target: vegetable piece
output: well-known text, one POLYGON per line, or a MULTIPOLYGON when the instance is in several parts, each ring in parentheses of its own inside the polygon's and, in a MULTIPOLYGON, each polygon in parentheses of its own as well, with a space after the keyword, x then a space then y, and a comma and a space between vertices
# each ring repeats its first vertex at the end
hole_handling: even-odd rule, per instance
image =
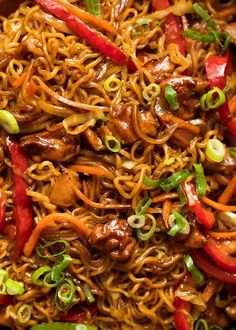
POLYGON ((156 230, 156 219, 150 214, 146 214, 145 216, 146 218, 150 218, 152 222, 152 223, 151 227, 149 231, 145 233, 141 232, 140 228, 136 228, 136 234, 138 238, 142 241, 146 241, 150 239, 154 234, 156 230))
POLYGON ((135 209, 135 214, 139 216, 142 215, 144 215, 148 209, 151 205, 152 204, 152 200, 151 198, 147 196, 148 197, 143 198, 138 204, 135 209))
POLYGON ((121 87, 122 85, 121 80, 113 76, 112 76, 108 78, 107 78, 104 83, 104 89, 109 92, 111 92, 118 91, 121 87))
POLYGON ((95 15, 96 16, 100 16, 101 14, 101 10, 100 1, 98 0, 85 0, 85 4, 88 12, 91 14, 95 15))
POLYGON ((68 322, 73 322, 73 323, 86 321, 87 317, 86 316, 85 308, 83 307, 87 307, 86 308, 92 316, 96 314, 98 310, 98 309, 96 304, 92 304, 86 305, 83 302, 83 306, 77 305, 68 311, 66 315, 64 315, 61 317, 61 321, 68 322))
POLYGON ((164 161, 164 164, 168 166, 174 163, 175 161, 175 157, 171 157, 167 159, 164 161))
POLYGON ((218 213, 218 219, 224 223, 225 225, 230 226, 236 227, 236 213, 223 211, 218 213))
POLYGON ((121 147, 120 143, 118 139, 111 135, 107 135, 105 138, 105 144, 108 150, 110 150, 112 152, 119 152, 121 149, 121 147))
POLYGON ((236 205, 226 205, 219 203, 216 202, 212 200, 205 196, 204 196, 201 198, 203 202, 212 207, 220 211, 229 211, 236 212, 236 205))
POLYGON ((200 100, 201 109, 207 111, 211 109, 215 109, 225 103, 226 99, 226 97, 223 91, 217 87, 215 87, 209 91, 205 94, 203 94, 200 100))
POLYGON ((171 107, 172 110, 178 110, 179 108, 179 104, 177 100, 177 94, 176 92, 171 85, 167 85, 165 88, 165 98, 171 107))
POLYGON ((43 323, 35 325, 30 327, 30 330, 96 330, 99 329, 95 326, 79 323, 70 323, 58 322, 54 322, 52 323, 43 323))
POLYGON ((24 324, 26 323, 30 320, 31 316, 31 309, 30 305, 26 304, 24 304, 20 306, 17 311, 17 319, 20 324, 24 324))
POLYGON ((236 271, 236 258, 231 256, 226 253, 221 249, 213 238, 208 238, 207 243, 204 248, 205 251, 214 261, 221 269, 226 271, 230 273, 235 273, 236 271))
MULTIPOLYGON (((217 87, 222 90, 225 88, 227 75, 229 69, 230 63, 229 54, 229 50, 224 57, 218 56, 213 55, 208 57, 206 61, 206 72, 208 80, 210 84, 211 89, 215 87, 217 87)), ((228 102, 226 99, 226 102, 220 106, 217 110, 220 116, 222 124, 226 125, 226 126, 228 130, 232 136, 236 137, 236 127, 233 120, 232 120, 229 108, 228 102)))
POLYGON ((75 33, 79 35, 84 39, 92 46, 108 57, 112 60, 119 65, 127 65, 130 72, 136 72, 136 67, 132 60, 120 49, 117 47, 108 39, 103 35, 94 30, 88 26, 76 16, 66 11, 64 7, 53 0, 37 0, 37 2, 49 12, 65 22, 75 33))
POLYGON ((213 213, 203 208, 199 200, 193 185, 191 182, 185 182, 181 184, 181 186, 184 192, 185 196, 187 200, 188 208, 196 217, 199 223, 200 223, 209 229, 212 227, 215 222, 215 217, 213 213))
POLYGON ((140 228, 144 226, 145 224, 145 216, 143 215, 132 215, 128 217, 127 221, 129 225, 133 228, 140 228))
POLYGON ((43 285, 43 282, 42 277, 43 277, 48 273, 52 274, 51 273, 51 269, 52 270, 50 266, 43 266, 35 270, 32 274, 32 282, 35 284, 39 285, 43 285))
POLYGON ((206 34, 202 34, 198 32, 191 29, 186 29, 188 30, 183 31, 183 35, 197 41, 201 42, 212 43, 216 41, 216 40, 215 36, 211 33, 206 34))
POLYGON ((16 239, 14 256, 15 260, 22 252, 25 245, 29 238, 32 231, 33 219, 31 199, 27 196, 26 192, 28 187, 28 183, 24 179, 24 174, 28 167, 28 160, 23 151, 20 145, 13 140, 10 136, 7 136, 6 141, 7 146, 10 153, 14 170, 12 175, 14 184, 13 193, 13 200, 15 205, 14 214, 16 230, 16 239))
POLYGON ((69 247, 70 246, 68 242, 64 240, 55 240, 57 241, 50 242, 44 245, 41 245, 36 248, 36 251, 38 255, 42 258, 46 258, 59 256, 65 253, 66 251, 69 247), (56 252, 54 253, 50 253, 50 249, 54 250, 55 248, 56 252), (44 250, 48 251, 49 249, 49 254, 43 253, 44 250))
POLYGON ((69 308, 74 298, 75 292, 75 287, 73 283, 69 278, 66 278, 62 280, 57 287, 57 288, 54 301, 55 301, 55 304, 58 310, 65 310, 69 308))
POLYGON ((161 90, 159 85, 155 84, 156 83, 151 83, 143 89, 142 93, 143 97, 147 102, 148 100, 148 104, 151 104, 154 99, 159 95, 161 90))
POLYGON ((224 271, 210 261, 208 255, 201 249, 196 249, 192 251, 191 255, 193 259, 196 266, 207 274, 223 282, 236 283, 236 274, 231 273, 224 271))
POLYGON ((196 180, 196 190, 197 194, 201 195, 205 195, 206 193, 206 179, 204 174, 204 170, 201 164, 194 164, 193 166, 194 168, 196 180))
POLYGON ((5 269, 0 269, 0 284, 5 283, 8 278, 8 271, 4 270, 5 269))
POLYGON ((234 175, 228 184, 223 192, 218 199, 218 202, 224 204, 228 204, 233 196, 236 190, 236 174, 234 174, 234 175))
POLYGON ((12 134, 18 134, 19 132, 19 127, 17 122, 15 118, 11 112, 4 110, 0 110, 0 127, 2 127, 7 133, 12 134))
POLYGON ((149 21, 145 20, 140 22, 139 22, 135 24, 132 26, 131 35, 134 36, 141 35, 148 30, 149 25, 149 21), (142 27, 142 29, 139 28, 142 27))
POLYGON ((88 284, 86 282, 84 285, 84 292, 89 303, 91 303, 95 302, 95 299, 92 293, 88 284))
POLYGON ((144 177, 143 183, 147 186, 153 188, 159 187, 161 182, 164 180, 162 179, 156 179, 158 180, 148 178, 145 174, 144 177))
POLYGON ((168 232, 168 235, 172 236, 172 237, 176 235, 177 233, 188 234, 190 231, 190 226, 187 220, 179 213, 175 211, 173 214, 171 214, 168 220, 169 224, 171 228, 168 232))
POLYGON ((192 322, 190 317, 191 305, 189 302, 182 299, 178 297, 175 297, 174 301, 174 305, 176 308, 175 312, 174 313, 174 319, 175 329, 178 330, 191 330, 192 328, 192 322))
POLYGON ((1 191, 0 194, 0 233, 2 232, 5 226, 6 220, 5 222, 6 218, 6 213, 5 215, 6 206, 5 199, 1 191))
POLYGON ((219 163, 222 162, 226 153, 226 149, 223 143, 219 140, 214 138, 215 139, 209 139, 209 141, 207 143, 206 149, 205 151, 207 158, 211 161, 219 163))
POLYGON ((230 155, 233 155, 231 156, 236 157, 236 147, 233 147, 229 148, 229 151, 230 155))
POLYGON ((209 330, 208 324, 207 324, 206 320, 202 319, 201 319, 197 320, 197 321, 194 327, 194 330, 201 330, 199 329, 205 330, 209 330))
POLYGON ((184 169, 184 170, 177 171, 177 172, 165 179, 164 178, 160 184, 160 186, 163 190, 168 192, 175 188, 180 184, 185 181, 190 174, 189 170, 188 169, 184 169))
POLYGON ((194 264, 192 259, 190 255, 185 255, 184 257, 184 261, 186 266, 188 270, 191 274, 194 281, 198 284, 200 284, 203 280, 204 279, 202 274, 201 273, 194 264))
POLYGON ((195 11, 203 20, 207 22, 208 25, 211 29, 216 30, 217 26, 216 22, 212 19, 210 15, 197 3, 195 3, 194 2, 193 7, 195 11))
POLYGON ((53 266, 51 276, 52 281, 57 282, 61 279, 63 270, 71 263, 72 259, 69 255, 65 254, 64 253, 61 257, 61 260, 53 266))
POLYGON ((182 208, 185 204, 186 206, 187 201, 185 195, 181 186, 180 184, 177 188, 177 192, 180 199, 180 205, 182 208))
POLYGON ((7 294, 12 295, 22 295, 25 291, 24 287, 24 283, 23 282, 15 281, 9 278, 8 278, 5 283, 6 287, 7 294))

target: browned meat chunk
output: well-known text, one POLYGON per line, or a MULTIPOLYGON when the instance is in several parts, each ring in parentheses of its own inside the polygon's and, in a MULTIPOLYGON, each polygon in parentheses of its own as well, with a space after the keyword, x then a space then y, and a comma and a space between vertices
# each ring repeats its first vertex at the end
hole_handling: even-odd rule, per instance
POLYGON ((104 145, 103 145, 102 141, 91 128, 87 128, 82 134, 85 140, 94 150, 99 151, 104 149, 104 145))
POLYGON ((91 245, 107 254, 113 259, 121 261, 126 259, 130 257, 136 244, 136 240, 131 236, 132 230, 126 221, 122 219, 116 219, 108 222, 104 224, 97 224, 93 229, 89 241, 91 245))
POLYGON ((0 15, 5 16, 7 16, 15 11, 24 0, 9 0, 11 1, 4 0, 0 0, 0 15))
POLYGON ((59 176, 56 180, 50 193, 50 198, 51 202, 59 206, 66 207, 67 207, 71 206, 76 203, 77 199, 78 199, 76 194, 75 193, 74 188, 76 188, 80 189, 80 184, 78 179, 78 175, 74 172, 72 171, 67 172, 69 173, 64 173, 59 176))
POLYGON ((175 67, 175 66, 171 61, 169 57, 167 56, 161 61, 150 61, 145 64, 146 69, 152 74, 156 83, 160 83, 163 78, 167 78, 165 77, 168 76, 169 73, 172 73, 175 67))
POLYGON ((59 130, 48 132, 48 131, 28 136, 26 139, 22 140, 21 144, 24 149, 27 153, 35 162, 39 162, 44 160, 48 160, 58 162, 62 162, 69 161, 75 156, 78 144, 75 137, 66 133, 64 129, 59 129, 59 130))
POLYGON ((200 230, 195 227, 193 229, 192 227, 190 234, 186 240, 184 240, 183 244, 187 247, 191 249, 202 248, 206 244, 207 240, 205 236, 200 232, 200 230))
POLYGON ((225 155, 224 159, 221 163, 211 162, 207 160, 203 163, 205 169, 211 171, 222 172, 225 174, 231 174, 236 168, 236 158, 230 155, 230 154, 227 150, 227 152, 225 155))

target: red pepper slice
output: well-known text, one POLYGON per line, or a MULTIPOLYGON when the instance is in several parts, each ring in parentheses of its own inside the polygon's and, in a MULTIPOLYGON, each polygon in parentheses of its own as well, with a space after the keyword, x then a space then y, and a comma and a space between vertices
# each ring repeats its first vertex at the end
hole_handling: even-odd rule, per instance
POLYGON ((28 240, 30 236, 32 231, 33 219, 31 199, 27 196, 26 191, 28 187, 28 183, 24 179, 24 174, 28 167, 28 160, 23 151, 20 145, 13 140, 10 136, 7 136, 6 141, 7 146, 11 156, 13 167, 13 180, 14 184, 13 197, 14 205, 15 203, 14 215, 16 230, 16 239, 14 256, 15 260, 22 252, 25 244, 28 240))
POLYGON ((0 295, 0 305, 6 305, 10 303, 11 301, 11 296, 7 295, 0 295))
POLYGON ((199 200, 193 184, 190 182, 183 182, 181 185, 182 188, 186 197, 189 210, 195 215, 199 223, 203 225, 208 229, 212 227, 215 222, 215 217, 213 213, 203 208, 199 200))
MULTIPOLYGON (((227 75, 230 70, 230 57, 229 50, 224 57, 218 56, 209 56, 206 61, 206 72, 208 80, 209 80, 211 89, 215 87, 217 87, 221 89, 224 89, 225 85, 226 85, 227 75)), ((226 126, 228 130, 231 134, 232 136, 236 137, 236 127, 231 117, 231 114, 229 108, 228 102, 226 99, 226 102, 217 109, 218 112, 220 116, 221 120, 226 126)))
MULTIPOLYGON (((185 51, 184 40, 182 33, 182 31, 180 27, 177 19, 175 15, 171 13, 165 18, 164 31, 165 32, 166 44, 168 45, 172 43, 176 44, 178 47, 180 52, 184 55, 185 55, 185 51)), ((163 10, 167 9, 170 5, 170 4, 169 0, 152 0, 152 8, 155 10, 163 10)))
MULTIPOLYGON (((71 310, 69 310, 67 314, 61 317, 60 321, 74 323, 87 321, 85 310, 81 306, 77 306, 71 310)), ((98 310, 97 305, 95 304, 90 304, 92 305, 88 305, 84 306, 85 308, 89 310, 89 311, 92 316, 96 314, 98 310)))
POLYGON ((176 308, 174 315, 174 319, 175 327, 176 330, 188 330, 192 329, 192 324, 189 318, 188 317, 189 312, 190 314, 191 308, 191 304, 188 302, 178 297, 175 297, 174 301, 174 305, 176 308))
POLYGON ((209 238, 206 245, 204 247, 205 253, 206 251, 208 255, 211 256, 215 263, 222 269, 231 273, 232 273, 236 272, 236 258, 229 255, 219 248, 219 247, 214 239, 210 238, 209 238))
POLYGON ((207 274, 221 281, 226 282, 232 283, 236 284, 236 274, 234 274, 224 271, 217 266, 212 263, 207 255, 204 251, 205 250, 194 250, 191 254, 192 257, 196 266, 207 274))
POLYGON ((5 212, 6 206, 4 198, 2 193, 0 191, 0 232, 2 232, 5 226, 5 212))
POLYGON ((58 18, 64 21, 73 31, 87 41, 91 45, 119 65, 127 65, 130 72, 135 72, 137 69, 131 58, 124 53, 121 49, 117 47, 103 35, 91 28, 81 20, 72 14, 65 10, 63 6, 60 5, 56 2, 52 0, 36 0, 39 4, 52 14, 58 18))

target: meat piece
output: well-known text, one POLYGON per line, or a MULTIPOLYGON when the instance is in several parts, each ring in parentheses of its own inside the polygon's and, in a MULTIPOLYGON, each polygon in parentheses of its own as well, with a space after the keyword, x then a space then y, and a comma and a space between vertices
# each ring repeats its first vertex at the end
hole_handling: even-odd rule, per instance
POLYGON ((203 163, 204 168, 207 170, 211 171, 222 172, 227 175, 227 174, 231 174, 236 168, 236 157, 231 156, 228 150, 227 151, 223 161, 219 163, 213 162, 211 162, 207 160, 203 163))
POLYGON ((69 161, 75 156, 77 151, 78 143, 75 137, 66 133, 64 129, 59 129, 54 131, 47 131, 28 136, 26 139, 22 140, 21 144, 23 148, 26 152, 35 162, 39 162, 44 160, 48 160, 58 162, 64 162, 69 161))
POLYGON ((93 229, 91 235, 89 239, 89 243, 94 247, 100 250, 109 255, 113 259, 120 261, 127 260, 125 259, 129 258, 136 244, 136 240, 132 236, 132 230, 128 224, 126 220, 120 219, 115 219, 108 222, 104 224, 97 224, 93 229))
POLYGON ((76 202, 78 198, 76 194, 75 193, 74 188, 76 188, 80 189, 80 184, 78 176, 75 172, 71 171, 67 172, 69 173, 64 173, 59 176, 56 180, 50 193, 50 199, 52 203, 62 207, 67 207, 71 206, 76 203, 76 202))
POLYGON ((190 232, 190 234, 187 239, 185 239, 183 243, 185 246, 186 247, 192 249, 201 248, 205 245, 207 241, 206 237, 202 234, 198 228, 194 227, 193 227, 190 232))
POLYGON ((25 0, 9 0, 11 1, 4 0, 0 0, 0 15, 4 16, 8 16, 9 15, 18 9, 19 5, 25 0))
POLYGON ((227 315, 229 316, 231 320, 236 321, 236 303, 232 303, 229 307, 228 305, 225 310, 227 315))
POLYGON ((169 57, 167 56, 161 61, 150 61, 145 64, 145 68, 149 71, 154 78, 155 82, 156 83, 160 83, 164 76, 165 79, 166 77, 166 75, 173 72, 175 67, 175 66, 171 61, 169 57))
POLYGON ((102 141, 91 128, 87 128, 82 134, 85 140, 94 150, 99 151, 105 149, 102 141))
MULTIPOLYGON (((0 54, 0 69, 4 69, 9 63, 12 59, 20 59, 24 54, 26 50, 26 47, 23 42, 22 44, 19 45, 12 53, 8 54, 4 52, 1 49, 0 54)), ((1 10, 1 0, 0 1, 0 12, 1 10)))
POLYGON ((221 327, 225 328, 229 327, 230 323, 227 317, 223 311, 216 307, 214 296, 210 301, 207 306, 207 309, 205 313, 206 315, 206 317, 204 317, 209 325, 214 325, 216 324, 221 327))
POLYGON ((232 38, 235 44, 236 44, 236 22, 232 22, 232 23, 227 24, 224 29, 232 38))

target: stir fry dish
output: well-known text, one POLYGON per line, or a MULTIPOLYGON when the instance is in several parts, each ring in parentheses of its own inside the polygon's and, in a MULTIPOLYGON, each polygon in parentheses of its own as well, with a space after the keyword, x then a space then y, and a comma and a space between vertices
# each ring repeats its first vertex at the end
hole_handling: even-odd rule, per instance
POLYGON ((236 320, 236 10, 236 0, 135 0, 40 0, 12 1, 0 0, 0 328, 40 330, 219 330, 231 328, 236 320))

